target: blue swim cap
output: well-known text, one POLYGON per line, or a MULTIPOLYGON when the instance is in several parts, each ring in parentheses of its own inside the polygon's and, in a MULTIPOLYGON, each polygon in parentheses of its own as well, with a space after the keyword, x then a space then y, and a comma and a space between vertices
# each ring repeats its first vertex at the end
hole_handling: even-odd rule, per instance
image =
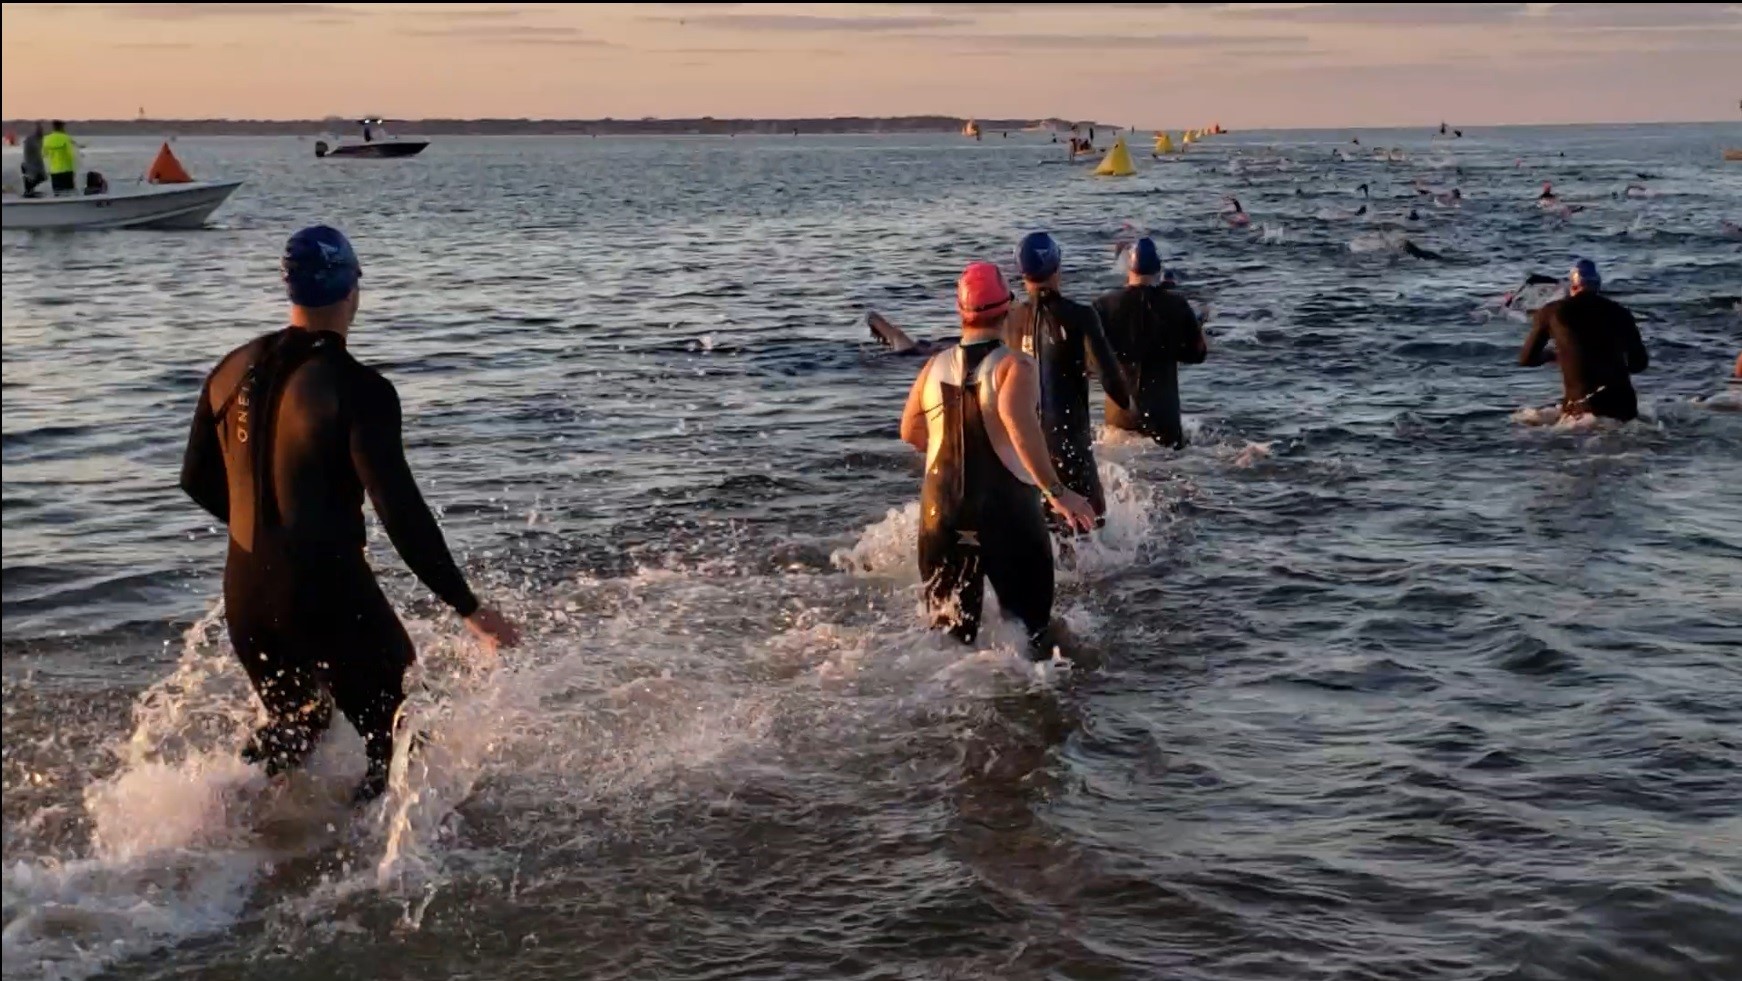
POLYGON ((1150 238, 1139 238, 1131 248, 1126 251, 1125 258, 1126 269, 1142 276, 1153 276, 1163 272, 1162 260, 1155 244, 1150 238))
POLYGON ((1594 261, 1589 259, 1581 258, 1574 265, 1569 274, 1569 280, 1572 285, 1583 288, 1601 288, 1601 277, 1594 261))
POLYGON ((1018 266, 1024 278, 1030 280, 1046 280, 1059 271, 1062 261, 1062 251, 1056 241, 1047 232, 1034 232, 1027 235, 1021 240, 1017 252, 1018 266))
POLYGON ((285 246, 281 264, 282 274, 290 300, 294 305, 311 308, 327 307, 344 300, 356 287, 361 275, 360 264, 350 243, 341 232, 328 226, 320 225, 302 229, 291 236, 285 246))

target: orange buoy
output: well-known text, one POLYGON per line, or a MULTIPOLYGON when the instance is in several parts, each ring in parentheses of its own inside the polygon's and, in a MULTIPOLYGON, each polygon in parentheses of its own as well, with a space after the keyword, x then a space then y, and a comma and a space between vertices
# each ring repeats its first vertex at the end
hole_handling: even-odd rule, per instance
POLYGON ((193 182, 192 178, 170 149, 166 141, 161 147, 156 157, 147 172, 146 177, 147 182, 153 184, 175 184, 193 182))

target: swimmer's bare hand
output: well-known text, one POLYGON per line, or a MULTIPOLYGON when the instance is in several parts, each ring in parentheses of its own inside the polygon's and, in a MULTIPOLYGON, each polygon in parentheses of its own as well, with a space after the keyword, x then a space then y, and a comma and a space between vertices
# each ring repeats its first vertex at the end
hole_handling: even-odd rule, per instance
POLYGON ((520 638, 518 628, 510 621, 492 607, 480 606, 473 614, 464 620, 468 628, 479 640, 489 653, 496 654, 499 647, 512 648, 518 645, 520 638))
POLYGON ((1081 495, 1066 488, 1057 495, 1048 498, 1048 503, 1070 526, 1073 530, 1088 532, 1093 531, 1096 520, 1096 514, 1092 505, 1081 495))

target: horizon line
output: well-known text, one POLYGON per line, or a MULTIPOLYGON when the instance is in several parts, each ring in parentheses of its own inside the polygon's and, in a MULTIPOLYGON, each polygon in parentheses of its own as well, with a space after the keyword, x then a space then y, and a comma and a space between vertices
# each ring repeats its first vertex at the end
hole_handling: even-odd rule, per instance
MULTIPOLYGON (((1185 130, 1193 127, 1176 126, 1125 126, 1093 120, 1076 120, 1062 116, 1010 117, 914 113, 887 115, 785 116, 713 116, 629 117, 426 116, 418 117, 326 115, 321 117, 227 116, 189 117, 97 117, 61 120, 69 125, 146 127, 152 125, 324 125, 339 121, 354 125, 359 118, 380 119, 389 124, 451 123, 456 124, 586 125, 735 124, 839 123, 849 121, 882 122, 906 122, 927 121, 965 123, 971 121, 1038 124, 1061 123, 1130 132, 1185 130)), ((1457 130, 1638 125, 1665 126, 1715 125, 1735 121, 1720 119, 1680 120, 1612 119, 1574 122, 1448 123, 1457 130)), ((1439 122, 1364 124, 1317 126, 1249 125, 1230 132, 1317 132, 1415 129, 1438 129, 1439 122)), ((8 126, 51 121, 52 116, 3 115, 0 123, 8 126)))

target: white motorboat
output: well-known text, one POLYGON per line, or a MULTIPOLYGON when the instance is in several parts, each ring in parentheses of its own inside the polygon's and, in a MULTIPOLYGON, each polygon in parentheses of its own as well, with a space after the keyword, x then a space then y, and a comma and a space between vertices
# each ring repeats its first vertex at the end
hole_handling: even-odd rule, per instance
POLYGON ((166 184, 115 182, 108 193, 88 195, 43 196, 28 198, 7 193, 0 202, 0 227, 9 230, 99 230, 129 228, 198 228, 244 182, 238 181, 196 181, 166 184))

